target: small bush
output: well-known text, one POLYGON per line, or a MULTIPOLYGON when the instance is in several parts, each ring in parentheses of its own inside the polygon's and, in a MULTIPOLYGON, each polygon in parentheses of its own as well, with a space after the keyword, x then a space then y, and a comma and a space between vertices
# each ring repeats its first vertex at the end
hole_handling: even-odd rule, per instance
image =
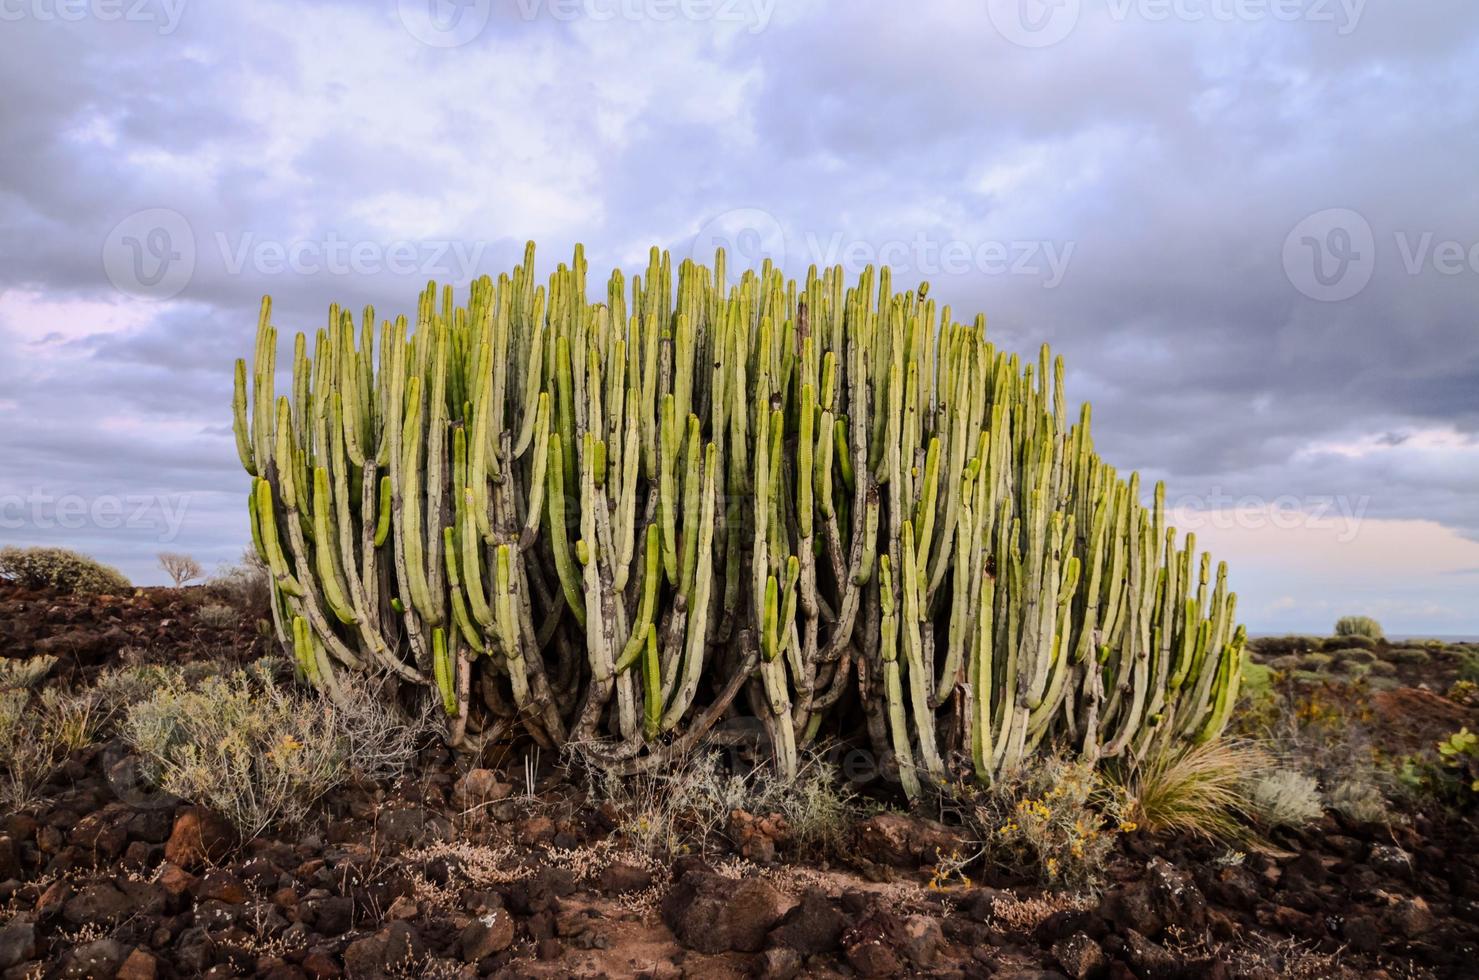
POLYGON ((0 660, 0 690, 30 689, 35 687, 50 671, 57 662, 56 656, 40 655, 26 659, 12 659, 0 660))
POLYGON ((1320 818, 1323 812, 1316 780, 1291 769, 1275 769, 1255 776, 1247 781, 1248 800, 1252 814, 1263 826, 1300 828, 1320 818))
POLYGON ((214 629, 227 629, 236 626, 239 621, 239 615, 236 609, 228 605, 213 603, 204 606, 197 611, 196 618, 205 625, 214 629))
POLYGON ((49 589, 64 593, 87 595, 126 593, 132 589, 131 583, 119 571, 78 553, 66 549, 41 547, 25 548, 8 546, 0 550, 0 577, 28 589, 38 590, 49 589))
POLYGON ((1336 636, 1346 637, 1355 636, 1364 637, 1374 641, 1383 640, 1384 634, 1382 627, 1375 619, 1365 616, 1346 616, 1341 618, 1336 622, 1334 631, 1336 636))
POLYGON ((1384 795, 1374 783, 1361 779, 1346 779, 1337 783, 1328 794, 1328 803, 1331 809, 1356 822, 1372 824, 1389 822, 1389 813, 1384 795))
POLYGON ((1188 833, 1199 837, 1229 841, 1244 841, 1249 836, 1242 819, 1256 812, 1247 785, 1247 774, 1269 768, 1271 759, 1265 752, 1248 742, 1228 739, 1210 741, 1187 749, 1167 748, 1155 753, 1123 775, 1123 784, 1130 799, 1130 820, 1154 833, 1188 833))
POLYGON ((1349 670, 1351 664, 1368 664, 1374 662, 1377 658, 1375 654, 1369 650, 1358 648, 1346 648, 1334 651, 1331 655, 1341 669, 1349 670))
POLYGON ((36 694, 23 687, 0 691, 0 806, 7 810, 20 810, 40 801, 41 790, 73 752, 91 743, 107 718, 109 708, 89 692, 75 695, 59 688, 47 688, 36 694))
POLYGON ((1302 653, 1319 649, 1322 643, 1321 638, 1312 636, 1290 635, 1279 637, 1259 637, 1250 640, 1248 645, 1251 652, 1263 657, 1302 653))
POLYGON ((179 682, 169 683, 130 709, 124 726, 125 739, 143 757, 143 773, 168 793, 209 806, 223 814, 250 840, 275 823, 299 824, 319 799, 357 774, 368 779, 387 779, 399 774, 409 763, 428 724, 425 719, 406 721, 374 696, 344 706, 279 685, 270 667, 260 662, 247 671, 208 678, 192 689, 179 682))
POLYGON ((1332 655, 1323 653, 1310 653, 1302 656, 1299 660, 1300 667, 1303 669, 1316 671, 1328 668, 1332 661, 1332 655))
POLYGON ((1016 771, 1002 775, 990 788, 975 792, 975 805, 966 811, 966 825, 977 833, 985 860, 1053 887, 1077 890, 1094 886, 1101 878, 1117 832, 1135 830, 1135 824, 1125 817, 1126 802, 1122 793, 1091 764, 1052 754, 1026 763, 1016 771))
POLYGON ((1346 650, 1357 649, 1371 651, 1376 649, 1378 645, 1375 640, 1359 635, 1334 636, 1324 641, 1322 648, 1325 652, 1336 653, 1346 650))
POLYGON ((1418 647, 1399 647, 1388 650, 1385 658, 1397 664, 1410 665, 1418 665, 1425 664, 1431 661, 1431 655, 1428 651, 1418 647))
POLYGON ((620 815, 619 828, 642 853, 667 858, 690 852, 703 853, 722 840, 732 812, 742 810, 757 816, 780 815, 787 829, 784 842, 794 853, 817 857, 833 857, 841 855, 862 812, 857 796, 845 787, 834 767, 817 755, 803 761, 795 780, 788 783, 768 765, 741 772, 728 770, 719 752, 697 752, 660 771, 622 777, 585 766, 600 779, 595 795, 614 805, 620 815))
POLYGON ((1438 744, 1437 748, 1441 762, 1446 774, 1452 796, 1464 803, 1472 803, 1479 799, 1479 736, 1464 727, 1438 744))
POLYGON ((243 555, 241 561, 234 565, 223 565, 206 584, 205 590, 220 602, 237 610, 251 621, 270 620, 272 597, 270 575, 265 565, 254 551, 249 549, 243 555))

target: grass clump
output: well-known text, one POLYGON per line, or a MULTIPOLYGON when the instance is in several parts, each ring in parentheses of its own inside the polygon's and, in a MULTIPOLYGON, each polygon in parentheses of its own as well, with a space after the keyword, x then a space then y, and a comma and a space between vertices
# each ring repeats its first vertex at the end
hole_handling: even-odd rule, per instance
POLYGON ((373 696, 342 705, 280 685, 269 662, 260 661, 249 669, 207 678, 194 687, 172 678, 130 709, 123 727, 125 739, 141 757, 143 774, 164 791, 220 811, 250 840, 274 824, 301 824, 321 797, 354 778, 388 779, 401 774, 413 758, 427 721, 403 719, 373 696))
POLYGON ((1245 822, 1257 812, 1248 781, 1248 774, 1269 768, 1271 760, 1267 753, 1251 742, 1231 739, 1211 741, 1183 749, 1172 747, 1155 752, 1120 775, 1129 802, 1130 821, 1155 834, 1182 834, 1227 841, 1244 841, 1250 836, 1245 822))
POLYGON ((40 656, 8 670, 0 685, 0 811, 9 812, 27 808, 41 801, 41 791, 74 751, 91 744, 108 719, 111 708, 90 690, 76 694, 59 687, 34 689, 55 659, 40 656))
POLYGON ((89 595, 126 593, 133 588, 129 580, 118 570, 68 549, 45 547, 26 548, 8 546, 0 549, 0 578, 29 589, 38 590, 48 589, 67 594, 89 595))

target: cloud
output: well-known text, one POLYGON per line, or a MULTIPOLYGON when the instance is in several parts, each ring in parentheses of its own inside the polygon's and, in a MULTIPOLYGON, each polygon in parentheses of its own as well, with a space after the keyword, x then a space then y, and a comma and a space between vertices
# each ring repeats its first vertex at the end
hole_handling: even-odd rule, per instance
MULTIPOLYGON (((1153 20, 1135 0, 1085 0, 1072 32, 1040 50, 1011 44, 983 1, 786 3, 743 25, 702 18, 564 16, 533 0, 493 0, 487 25, 458 47, 423 45, 388 3, 189 5, 177 23, 45 20, 29 5, 0 34, 6 137, 0 151, 0 338, 15 355, 0 361, 0 493, 190 493, 194 504, 172 548, 228 558, 246 534, 235 501, 245 487, 225 425, 232 359, 246 352, 264 292, 284 330, 317 328, 330 302, 406 313, 427 278, 465 280, 510 268, 533 237, 547 269, 583 240, 596 275, 640 264, 654 242, 687 256, 699 232, 730 211, 760 215, 793 274, 815 261, 887 256, 963 318, 984 310, 997 342, 1031 355, 1046 340, 1066 357, 1071 396, 1094 401, 1097 446, 1116 463, 1166 481, 1171 499, 1360 503, 1367 523, 1429 522, 1463 539, 1479 538, 1479 339, 1472 317, 1479 291, 1479 201, 1468 190, 1479 145, 1479 101, 1467 94, 1479 57, 1479 8, 1463 0, 1330 6, 1357 14, 1349 32, 1316 20, 1153 20), (1296 225, 1330 208, 1356 213, 1371 230, 1371 254, 1352 257, 1369 282, 1348 300, 1311 298, 1296 225), (191 269, 175 293, 145 284, 132 263, 188 253, 191 269), (166 242, 127 223, 142 209, 166 209, 180 219, 166 242)), ((155 578, 149 534, 0 528, 0 540, 57 536, 104 552, 140 578, 155 578)), ((1234 585, 1263 589, 1259 555, 1232 540, 1234 585)), ((1322 586, 1289 578, 1277 593, 1303 608, 1324 619, 1322 586)), ((1338 564, 1350 544, 1318 536, 1305 545, 1338 564)), ((1399 597, 1411 587, 1377 579, 1370 594, 1399 597)), ((1398 532, 1374 539, 1400 550, 1398 532)))

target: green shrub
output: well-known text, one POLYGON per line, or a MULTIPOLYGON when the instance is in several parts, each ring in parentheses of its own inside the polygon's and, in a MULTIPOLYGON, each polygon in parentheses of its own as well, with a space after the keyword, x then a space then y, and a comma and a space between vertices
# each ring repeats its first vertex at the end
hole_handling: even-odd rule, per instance
POLYGON ((1397 665, 1391 662, 1381 660, 1377 660, 1367 664, 1367 671, 1372 675, 1379 677, 1393 677, 1397 672, 1397 665))
POLYGON ((78 553, 62 548, 40 547, 24 548, 8 546, 0 550, 0 577, 28 589, 38 590, 49 589, 64 593, 86 595, 127 593, 132 587, 128 579, 117 570, 78 553))
POLYGON ((1431 661, 1431 653, 1419 647, 1397 647, 1386 651, 1385 658, 1395 663, 1409 665, 1418 665, 1427 663, 1431 661))
POLYGON ((1268 666, 1275 670, 1286 671, 1298 669, 1301 664, 1303 658, 1299 655, 1293 654, 1289 654, 1276 657, 1269 662, 1268 666))
POLYGON ((1375 619, 1365 616, 1346 616, 1340 618, 1335 625, 1335 635, 1344 637, 1355 636, 1365 637, 1374 641, 1384 639, 1384 634, 1380 625, 1375 619))
POLYGON ((1287 654, 1297 654, 1319 649, 1322 643, 1320 637, 1297 635, 1290 635, 1278 637, 1259 637, 1249 641, 1250 650, 1260 656, 1269 657, 1287 654))
POLYGON ((1322 649, 1327 652, 1333 652, 1351 649, 1375 650, 1378 645, 1376 641, 1366 637, 1357 635, 1344 636, 1338 635, 1326 639, 1322 645, 1322 649))
POLYGON ((1091 764, 1050 754, 1006 773, 989 788, 968 794, 974 804, 965 811, 965 823, 976 835, 986 860, 1055 889, 1082 890, 1098 883, 1114 845, 1116 832, 1136 830, 1122 788, 1109 780, 1091 764))
POLYGON ((1302 656, 1299 660, 1299 665, 1304 669, 1317 671, 1329 667, 1332 661, 1332 655, 1323 653, 1310 653, 1302 656))
POLYGON ((1358 648, 1348 648, 1334 651, 1331 655, 1341 669, 1351 670, 1353 665, 1359 664, 1363 665, 1373 663, 1377 658, 1375 654, 1369 650, 1358 648))
POLYGON ((144 774, 166 792, 213 808, 232 821, 245 837, 252 839, 274 823, 300 823, 320 798, 355 775, 370 779, 385 779, 400 774, 413 758, 426 721, 402 719, 378 699, 368 697, 338 706, 317 695, 303 695, 279 684, 269 666, 259 662, 249 670, 208 678, 192 690, 181 681, 168 682, 147 699, 129 708, 124 728, 125 739, 142 757, 144 774))

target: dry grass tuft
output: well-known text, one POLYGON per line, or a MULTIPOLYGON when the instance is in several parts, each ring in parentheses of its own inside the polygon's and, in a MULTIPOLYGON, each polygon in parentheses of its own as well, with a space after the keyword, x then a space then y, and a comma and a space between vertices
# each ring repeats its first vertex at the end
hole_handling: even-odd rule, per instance
POLYGON ((1121 781, 1129 800, 1129 819, 1154 834, 1187 834, 1203 838, 1237 842, 1247 841, 1251 835, 1246 821, 1258 811, 1249 791, 1248 774, 1269 768, 1273 762, 1269 754, 1251 742, 1235 740, 1214 740, 1186 749, 1160 750, 1122 775, 1121 781))

